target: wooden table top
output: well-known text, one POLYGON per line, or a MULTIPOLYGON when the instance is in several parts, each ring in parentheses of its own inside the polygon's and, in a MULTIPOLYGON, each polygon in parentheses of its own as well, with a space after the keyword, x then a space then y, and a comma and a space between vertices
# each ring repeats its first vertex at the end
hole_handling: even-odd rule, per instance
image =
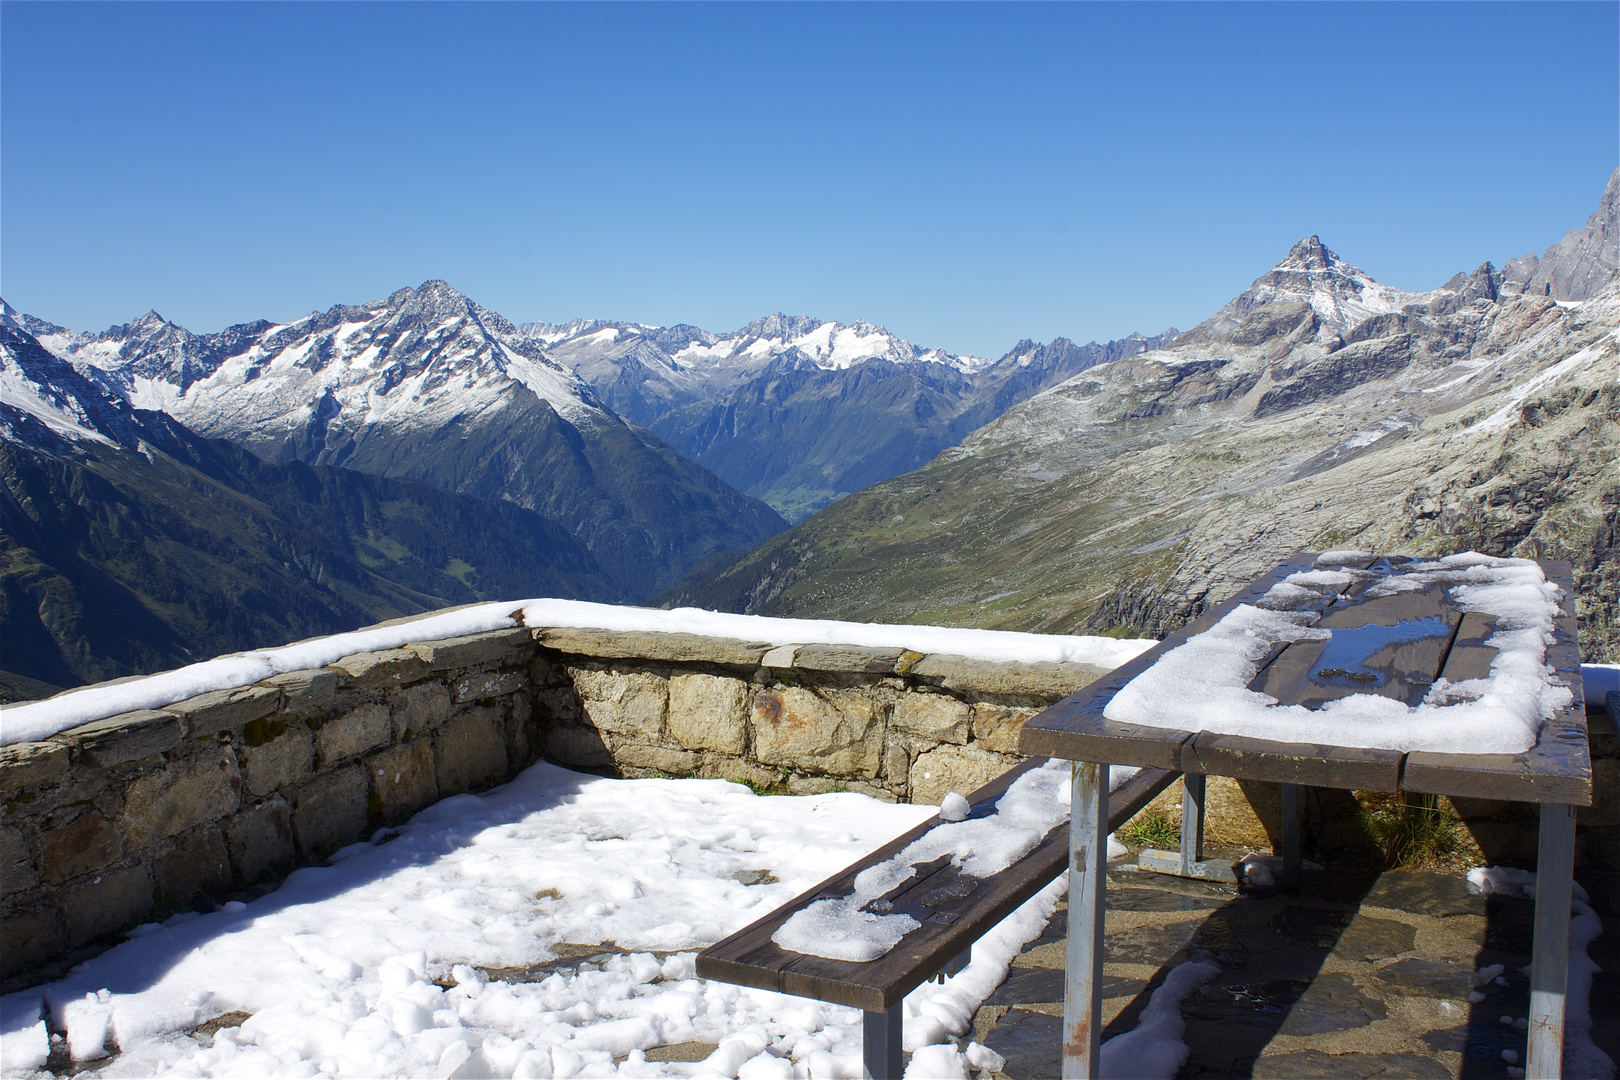
MULTIPOLYGON (((1290 575, 1317 568, 1315 553, 1299 553, 1139 657, 1031 719, 1021 731, 1022 753, 1333 788, 1417 792, 1519 801, 1591 805, 1592 783, 1569 562, 1539 562, 1548 580, 1560 586, 1560 610, 1546 661, 1575 693, 1571 705, 1542 723, 1534 747, 1521 754, 1411 752, 1279 741, 1120 723, 1105 718, 1102 711, 1122 687, 1168 652, 1214 624, 1239 604, 1254 603, 1290 575)), ((1371 583, 1356 583, 1341 596, 1326 595, 1316 607, 1323 613, 1317 627, 1385 635, 1373 656, 1358 656, 1351 671, 1327 652, 1332 642, 1305 641, 1275 646, 1249 688, 1309 709, 1353 693, 1375 693, 1417 704, 1438 677, 1454 681, 1485 677, 1497 650, 1483 644, 1494 629, 1494 616, 1463 612, 1448 603, 1444 586, 1364 600, 1361 594, 1371 583), (1372 628, 1408 628, 1396 636, 1372 628)), ((1345 569, 1399 570, 1403 556, 1334 564, 1345 569)))

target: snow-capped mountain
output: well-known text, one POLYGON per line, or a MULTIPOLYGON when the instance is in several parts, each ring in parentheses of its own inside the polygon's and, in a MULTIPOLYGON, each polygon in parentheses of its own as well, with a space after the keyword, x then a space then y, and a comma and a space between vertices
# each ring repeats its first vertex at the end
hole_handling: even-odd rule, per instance
POLYGON ((1432 291, 1411 293, 1383 286, 1309 236, 1211 318, 1168 345, 1087 369, 1017 404, 923 468, 854 494, 703 581, 687 581, 668 601, 762 614, 897 622, 937 620, 1010 629, 1067 632, 1127 627, 1162 635, 1295 550, 1345 547, 1429 555, 1468 549, 1573 561, 1583 650, 1588 661, 1620 660, 1620 631, 1613 600, 1620 586, 1615 526, 1620 500, 1620 275, 1616 273, 1616 171, 1592 220, 1538 259, 1539 289, 1488 262, 1432 291), (1611 267, 1602 288, 1589 292, 1590 274, 1611 267))
POLYGON ((265 459, 339 465, 373 474, 425 481, 444 490, 507 500, 566 522, 630 596, 648 596, 698 561, 718 551, 750 547, 782 526, 781 518, 606 409, 576 375, 549 357, 540 341, 438 280, 369 304, 337 306, 288 324, 247 323, 213 334, 196 335, 154 313, 96 335, 60 333, 49 338, 64 357, 141 408, 159 409, 206 436, 232 439, 265 459))
POLYGON ((868 322, 845 323, 775 313, 724 335, 688 325, 667 327, 589 320, 521 327, 615 411, 653 431, 739 489, 763 499, 795 521, 853 491, 917 467, 1017 401, 1088 366, 1158 346, 1175 333, 1077 347, 1063 338, 1043 347, 1024 340, 996 361, 921 347, 868 322))

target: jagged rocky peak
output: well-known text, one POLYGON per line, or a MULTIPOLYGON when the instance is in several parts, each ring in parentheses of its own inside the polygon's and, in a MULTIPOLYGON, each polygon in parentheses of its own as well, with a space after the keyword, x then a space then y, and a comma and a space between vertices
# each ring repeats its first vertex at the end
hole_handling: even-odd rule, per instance
MULTIPOLYGON (((823 321, 807 315, 790 316, 779 311, 752 322, 729 336, 788 340, 803 336, 823 325, 823 321)), ((856 326, 866 326, 863 322, 856 326)))
POLYGON ((1566 302, 1580 302, 1591 298, 1611 280, 1620 266, 1620 169, 1616 169, 1610 177, 1595 212, 1588 217, 1584 228, 1573 229, 1539 256, 1532 252, 1509 261, 1501 268, 1500 279, 1508 291, 1547 296, 1566 302))
POLYGON ((1274 270, 1293 269, 1297 268, 1311 271, 1330 270, 1342 262, 1338 255, 1327 248, 1316 234, 1303 238, 1292 247, 1287 255, 1274 270))

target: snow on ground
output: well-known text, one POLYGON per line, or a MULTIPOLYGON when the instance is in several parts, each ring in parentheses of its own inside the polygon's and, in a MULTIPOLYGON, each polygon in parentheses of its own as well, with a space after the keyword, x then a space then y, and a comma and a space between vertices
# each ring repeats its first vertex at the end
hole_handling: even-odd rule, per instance
MULTIPOLYGON (((1564 1076, 1609 1080, 1615 1075, 1615 1062, 1591 1040, 1590 990, 1593 976, 1601 970, 1588 954, 1588 946, 1603 930, 1601 919, 1590 905, 1590 899, 1582 885, 1574 882, 1568 945, 1570 954, 1566 984, 1563 1065, 1564 1076)), ((1467 874, 1470 892, 1535 898, 1537 873, 1508 867, 1477 867, 1467 874)), ((1501 981, 1502 965, 1495 963, 1479 970, 1474 977, 1474 986, 1493 980, 1501 981)), ((1470 994, 1470 1001, 1477 1002, 1484 999, 1470 994)), ((1528 965, 1523 970, 1528 976, 1531 969, 1528 965)))
POLYGON ((1213 732, 1282 741, 1398 750, 1514 754, 1533 747, 1541 722, 1572 702, 1573 692, 1556 679, 1545 661, 1558 610, 1558 586, 1547 581, 1536 561, 1465 553, 1406 565, 1388 573, 1336 568, 1360 553, 1332 552, 1318 557, 1318 569, 1291 575, 1255 605, 1240 604, 1214 626, 1172 650, 1119 691, 1104 710, 1109 719, 1154 727, 1213 732), (1371 584, 1363 595, 1367 599, 1404 592, 1445 589, 1458 609, 1498 616, 1487 645, 1498 649, 1487 678, 1455 683, 1440 678, 1419 706, 1368 693, 1353 694, 1313 708, 1279 705, 1275 698, 1247 688, 1275 642, 1331 641, 1334 632, 1314 625, 1321 616, 1316 610, 1289 610, 1319 594, 1330 596, 1358 581, 1371 584))
POLYGON ((646 632, 679 632, 782 644, 838 644, 905 648, 920 652, 946 653, 993 661, 1053 662, 1074 661, 1111 669, 1156 644, 1151 639, 1127 640, 923 626, 787 619, 727 614, 691 608, 663 610, 552 599, 484 603, 403 623, 329 636, 282 647, 231 654, 115 686, 91 687, 0 710, 0 745, 42 740, 73 727, 132 710, 159 708, 202 693, 245 686, 280 673, 322 667, 348 655, 518 626, 545 627, 571 627, 646 632))
MULTIPOLYGON (((887 804, 854 793, 765 797, 721 780, 604 780, 540 763, 487 795, 456 795, 421 812, 404 826, 337 852, 329 866, 299 869, 267 897, 135 928, 126 941, 54 983, 0 998, 0 1067, 6 1076, 41 1075, 54 1036, 77 1063, 112 1057, 97 1076, 400 1076, 853 1078, 861 1075, 860 1011, 694 978, 694 951, 740 928, 933 814, 934 807, 887 804), (687 1041, 718 1045, 701 1063, 648 1062, 644 1050, 687 1041), (562 962, 524 982, 505 971, 592 952, 560 945, 599 946, 615 955, 562 962), (190 1033, 228 1012, 252 1015, 208 1038, 190 1033)), ((939 984, 925 983, 906 998, 905 1049, 915 1052, 910 1076, 966 1077, 968 1068, 998 1067, 997 1055, 978 1044, 957 1047, 980 1003, 999 985, 1023 944, 1041 934, 1066 886, 1062 876, 979 939, 967 968, 939 984)), ((1145 1076, 1148 1063, 1185 1058, 1175 1004, 1192 985, 1157 993, 1139 1034, 1104 1053, 1118 1076, 1145 1076)))

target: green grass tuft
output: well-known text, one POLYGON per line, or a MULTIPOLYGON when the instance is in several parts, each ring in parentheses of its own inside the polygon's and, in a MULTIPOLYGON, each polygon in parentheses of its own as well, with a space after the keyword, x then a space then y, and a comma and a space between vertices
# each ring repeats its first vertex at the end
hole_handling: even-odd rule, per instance
POLYGON ((1156 810, 1148 810, 1139 814, 1116 833, 1117 838, 1126 843, 1137 846, 1167 850, 1177 850, 1180 846, 1180 822, 1164 812, 1156 810))

